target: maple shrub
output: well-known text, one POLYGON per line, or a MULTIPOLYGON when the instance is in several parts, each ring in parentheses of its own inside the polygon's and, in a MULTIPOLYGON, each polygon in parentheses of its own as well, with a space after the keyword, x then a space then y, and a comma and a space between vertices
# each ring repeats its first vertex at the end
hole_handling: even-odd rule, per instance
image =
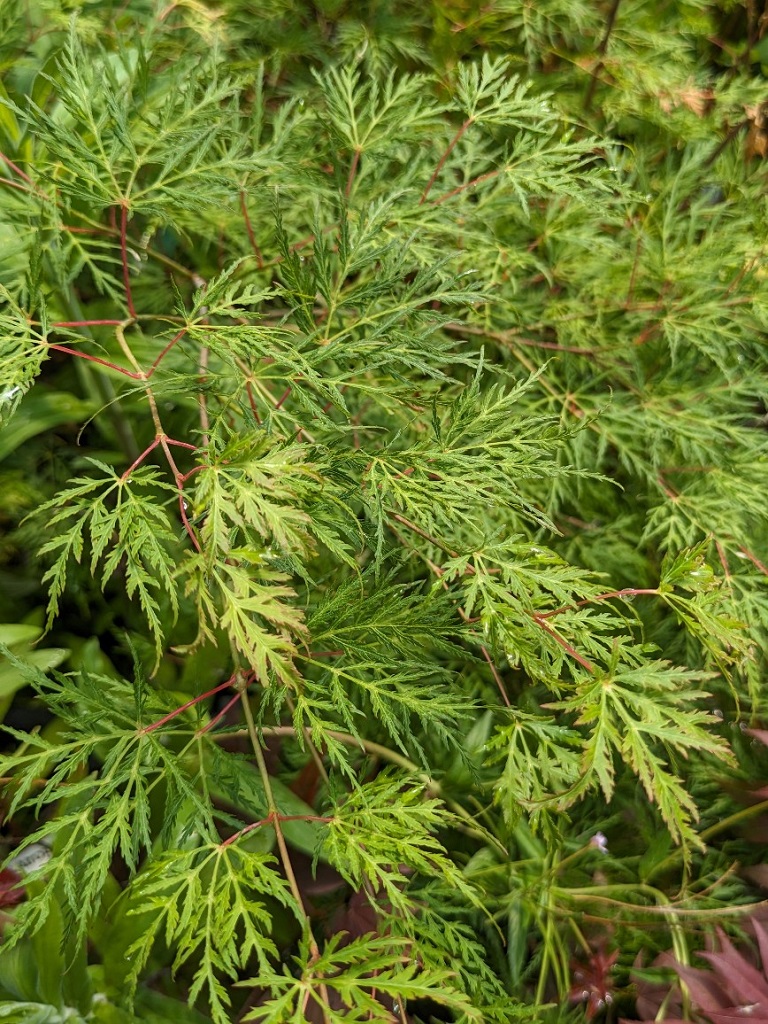
POLYGON ((730 929, 760 896, 764 819, 768 549, 766 198, 768 19, 754 2, 694 0, 390 0, 360 5, 339 0, 4 0, 0 8, 0 768, 5 869, 1 876, 0 1019, 22 1022, 397 1022, 561 1020, 635 1012, 631 970, 661 953, 682 973, 715 926, 730 929))

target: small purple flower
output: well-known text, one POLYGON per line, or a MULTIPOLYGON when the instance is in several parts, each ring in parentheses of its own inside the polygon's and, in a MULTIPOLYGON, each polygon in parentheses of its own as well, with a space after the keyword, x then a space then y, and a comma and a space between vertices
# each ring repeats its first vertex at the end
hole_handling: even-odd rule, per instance
POLYGON ((606 854, 609 852, 608 847, 607 838, 603 833, 598 831, 594 834, 590 840, 589 845, 597 849, 602 853, 606 854))

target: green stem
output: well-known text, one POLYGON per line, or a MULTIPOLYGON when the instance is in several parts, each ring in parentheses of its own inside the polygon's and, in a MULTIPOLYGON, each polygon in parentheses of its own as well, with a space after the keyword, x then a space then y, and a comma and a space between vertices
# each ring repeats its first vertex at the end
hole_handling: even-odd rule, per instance
MULTIPOLYGON (((309 942, 310 953, 312 962, 320 958, 320 950, 312 931, 310 920, 302 897, 283 832, 279 809, 275 797, 266 763, 254 720, 247 689, 247 684, 244 679, 240 686, 241 701, 255 760, 264 789, 271 822, 274 828, 281 861, 289 887, 300 913, 309 942)), ((319 987, 323 1001, 322 1010, 325 1024, 330 1024, 329 998, 326 985, 321 983, 319 987)))
MULTIPOLYGON (((328 729, 328 736, 348 746, 357 747, 369 754, 377 756, 414 774, 424 783, 431 794, 443 800, 448 808, 464 821, 459 827, 461 831, 479 841, 495 846, 505 858, 509 858, 509 851, 492 833, 478 826, 476 819, 460 804, 445 797, 440 783, 406 757, 383 745, 346 733, 328 729)), ((261 728, 262 735, 281 736, 298 736, 297 729, 292 726, 275 726, 261 728)), ((221 739, 249 734, 249 730, 237 730, 233 732, 217 733, 214 738, 221 739)))
MULTIPOLYGON (((768 799, 742 809, 720 820, 700 833, 700 840, 705 841, 739 823, 763 812, 768 809, 768 799)), ((662 861, 658 863, 647 877, 647 880, 651 880, 661 871, 676 861, 683 851, 678 847, 665 857, 662 861)))

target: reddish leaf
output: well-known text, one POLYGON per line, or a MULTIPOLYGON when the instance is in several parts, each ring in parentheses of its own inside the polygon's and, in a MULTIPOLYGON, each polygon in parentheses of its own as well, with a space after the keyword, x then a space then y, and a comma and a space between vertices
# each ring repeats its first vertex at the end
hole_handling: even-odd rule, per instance
MULTIPOLYGON (((688 989, 695 1008, 713 1024, 738 1024, 747 1018, 755 1024, 768 1024, 768 933, 759 921, 753 919, 752 923, 757 940, 764 971, 758 970, 733 944, 722 930, 718 929, 719 950, 698 953, 713 966, 711 972, 678 963, 670 953, 662 954, 654 961, 654 966, 668 966, 673 968, 688 989)), ((662 987, 638 982, 638 1010, 644 1019, 650 1020, 667 998, 662 987)), ((680 1012, 673 1000, 668 1009, 680 1012)), ((671 1018, 666 1018, 663 1024, 674 1024, 671 1018)))
POLYGON ((25 896, 21 876, 11 869, 7 868, 0 871, 0 907, 12 906, 22 901, 25 896))
MULTIPOLYGON (((662 1005, 666 1006, 665 1011, 671 1013, 675 1017, 682 1012, 682 1004, 678 986, 671 991, 668 983, 656 983, 643 976, 632 975, 637 991, 637 1011, 642 1021, 650 1021, 655 1020, 662 1005)), ((678 965, 672 954, 668 952, 661 952, 653 961, 651 968, 667 968, 675 970, 678 965)), ((639 956, 634 963, 636 968, 642 968, 642 961, 639 956)), ((665 1019, 665 1024, 671 1024, 671 1020, 665 1019)))
MULTIPOLYGON (((619 1018, 619 1024, 658 1024, 654 1017, 646 1020, 640 1020, 638 1021, 625 1018, 619 1018)), ((682 1018, 668 1018, 666 1016, 663 1020, 663 1024, 691 1024, 691 1022, 682 1018)))
POLYGON ((347 942, 373 932, 378 934, 379 922, 378 917, 367 893, 361 889, 354 892, 344 908, 340 909, 334 917, 332 924, 332 932, 346 932, 348 936, 347 942))
POLYGON ((722 931, 718 929, 718 936, 721 948, 719 952, 703 952, 698 955, 710 962, 730 997, 727 1005, 734 1006, 764 1003, 768 1006, 768 979, 749 963, 745 958, 733 945, 722 931))
POLYGON ((743 876, 756 885, 764 889, 768 889, 768 864, 761 864, 748 867, 742 870, 743 876))
POLYGON ((742 1024, 747 1019, 755 1024, 768 1024, 768 1007, 758 1004, 748 1004, 748 1005, 730 1008, 729 1010, 710 1013, 706 1014, 713 1024, 742 1024))
POLYGON ((576 962, 572 967, 574 981, 568 996, 572 1002, 587 1002, 586 1019, 591 1020, 613 1001, 611 970, 619 955, 619 951, 615 950, 608 955, 602 948, 594 952, 588 963, 576 962))
POLYGON ((724 993, 719 979, 706 970, 691 967, 674 962, 673 966, 678 975, 688 988, 692 1000, 697 1007, 709 1016, 713 1012, 723 1010, 732 1005, 733 1000, 724 993))

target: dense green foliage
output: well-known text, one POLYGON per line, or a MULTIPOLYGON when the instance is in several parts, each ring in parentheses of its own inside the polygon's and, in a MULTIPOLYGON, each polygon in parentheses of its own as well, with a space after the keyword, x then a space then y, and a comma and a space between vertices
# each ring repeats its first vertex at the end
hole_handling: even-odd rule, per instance
POLYGON ((767 368, 765 14, 726 0, 515 0, 346 3, 342 0, 129 0, 4 0, 0 12, 0 668, 4 842, 27 895, 5 886, 5 941, 0 956, 0 1018, 15 1021, 490 1022, 598 1013, 614 984, 631 1016, 630 966, 671 945, 684 964, 707 924, 760 897, 734 865, 761 861, 748 829, 764 807, 746 799, 768 770, 764 746, 744 729, 762 722, 768 634, 767 368))

